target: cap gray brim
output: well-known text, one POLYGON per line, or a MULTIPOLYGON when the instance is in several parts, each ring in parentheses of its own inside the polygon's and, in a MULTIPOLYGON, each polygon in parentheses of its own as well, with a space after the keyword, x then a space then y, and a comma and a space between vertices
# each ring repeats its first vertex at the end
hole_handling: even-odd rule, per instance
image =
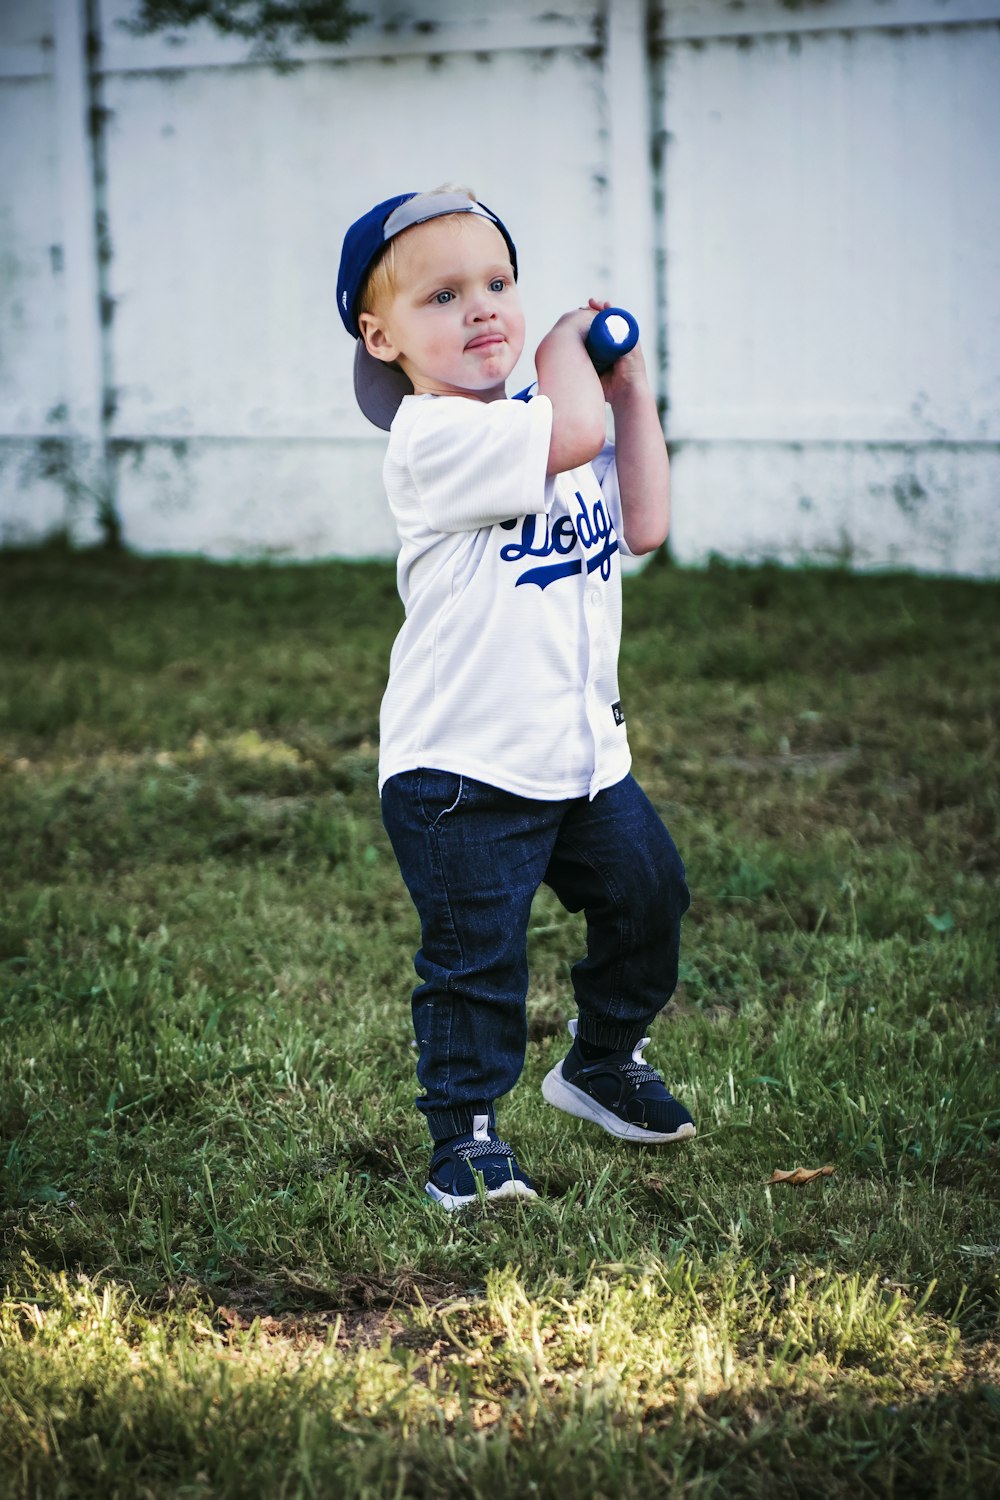
POLYGON ((368 352, 363 337, 357 340, 354 366, 354 386, 357 400, 362 411, 373 424, 385 431, 389 430, 403 397, 414 394, 412 384, 401 371, 377 359, 368 352))

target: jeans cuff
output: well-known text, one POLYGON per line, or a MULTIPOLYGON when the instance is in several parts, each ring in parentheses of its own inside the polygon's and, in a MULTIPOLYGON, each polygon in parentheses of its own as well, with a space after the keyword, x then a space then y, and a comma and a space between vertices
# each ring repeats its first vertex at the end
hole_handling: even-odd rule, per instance
POLYGON ((488 1116, 488 1128, 495 1129, 495 1112, 492 1102, 458 1107, 451 1110, 423 1110, 430 1133, 436 1145, 458 1136, 471 1135, 474 1129, 474 1116, 485 1114, 488 1116))
POLYGON ((629 1023, 613 1020, 597 1020, 583 1013, 579 1013, 577 1035, 588 1044, 614 1051, 631 1051, 642 1037, 648 1034, 648 1028, 655 1016, 639 1023, 629 1023))

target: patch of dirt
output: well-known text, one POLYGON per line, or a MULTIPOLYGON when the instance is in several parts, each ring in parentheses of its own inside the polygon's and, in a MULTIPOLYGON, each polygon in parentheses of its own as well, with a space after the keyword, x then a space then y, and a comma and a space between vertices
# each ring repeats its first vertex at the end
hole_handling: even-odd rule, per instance
POLYGON ((562 1016, 555 1016, 544 1014, 529 1014, 527 1025, 527 1034, 529 1042, 537 1043, 553 1036, 566 1035, 566 1019, 562 1016))
MULTIPOLYGON (((414 1343, 415 1330, 409 1329, 396 1313, 384 1309, 360 1311, 344 1310, 304 1313, 252 1314, 249 1308, 240 1309, 226 1303, 215 1309, 215 1321, 220 1328, 237 1332, 249 1330, 255 1323, 264 1335, 289 1341, 298 1345, 318 1341, 325 1342, 331 1329, 336 1329, 336 1342, 363 1347, 378 1347, 386 1334, 397 1344, 414 1343)), ((427 1340, 421 1338, 415 1341, 419 1345, 427 1340)))
POLYGON ((735 997, 728 1001, 720 1000, 707 1004, 697 1004, 688 998, 684 982, 678 984, 673 997, 664 1008, 657 1019, 669 1022, 684 1022, 699 1015, 715 1024, 725 1023, 733 1019, 738 1013, 739 1006, 735 997))
POLYGON ((210 1319, 219 1332, 247 1331, 256 1323, 263 1334, 300 1344, 326 1340, 332 1327, 337 1329, 337 1343, 377 1346, 387 1332, 395 1344, 424 1348, 435 1336, 409 1325, 407 1311, 420 1305, 431 1308, 469 1292, 466 1286, 413 1272, 403 1272, 391 1279, 355 1274, 345 1276, 335 1288, 322 1286, 304 1272, 289 1271, 281 1283, 241 1281, 224 1288, 205 1286, 191 1280, 167 1287, 148 1300, 151 1308, 175 1307, 183 1311, 211 1304, 210 1319), (293 1308, 281 1305, 289 1301, 290 1288, 300 1305, 293 1308))

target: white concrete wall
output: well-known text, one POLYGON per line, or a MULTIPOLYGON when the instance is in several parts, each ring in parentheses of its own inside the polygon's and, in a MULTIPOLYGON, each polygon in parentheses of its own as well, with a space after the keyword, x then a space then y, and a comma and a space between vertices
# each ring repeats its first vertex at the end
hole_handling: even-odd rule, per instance
MULTIPOLYGON (((209 29, 137 39, 120 28, 133 0, 98 0, 102 52, 88 77, 82 39, 83 0, 4 0, 0 7, 0 541, 39 538, 60 524, 91 541, 101 506, 115 508, 125 542, 139 550, 292 557, 391 554, 394 540, 379 481, 384 439, 357 412, 349 382, 352 351, 333 302, 343 229, 379 197, 448 179, 467 182, 504 216, 518 244, 529 331, 536 341, 563 309, 603 291, 637 311, 658 379, 674 466, 676 555, 845 559, 859 566, 900 565, 971 574, 999 573, 1000 393, 997 382, 1000 205, 997 172, 999 0, 828 0, 792 10, 777 0, 697 0, 660 7, 637 0, 567 0, 558 7, 366 0, 373 18, 344 48, 299 48, 300 67, 281 74, 209 29), (95 157, 85 121, 95 100, 105 109, 95 157), (94 221, 105 215, 107 257, 98 259, 94 221)), ((528 356, 514 378, 532 378, 528 356)))
POLYGON ((766 0, 741 8, 739 27, 754 25, 755 35, 734 35, 734 11, 720 0, 705 0, 667 12, 659 116, 665 132, 665 239, 668 418, 678 499, 673 545, 680 560, 698 562, 715 550, 728 556, 843 559, 859 567, 903 565, 934 571, 996 576, 1000 566, 1000 30, 985 5, 933 5, 891 0, 869 9, 856 0, 832 0, 801 18, 766 0))
MULTIPOLYGON (((335 287, 342 237, 349 223, 382 197, 451 180, 468 183, 509 222, 523 263, 522 285, 530 326, 537 332, 607 279, 608 219, 602 208, 598 64, 569 44, 544 55, 516 50, 356 57, 349 62, 315 60, 286 75, 262 67, 206 65, 150 74, 133 70, 134 50, 121 47, 119 71, 109 75, 105 99, 113 115, 108 136, 117 409, 113 431, 137 445, 116 452, 118 502, 127 542, 146 551, 190 546, 217 556, 261 550, 273 555, 392 553, 395 533, 380 490, 385 438, 359 413, 351 379, 353 347, 336 314, 335 287), (566 215, 566 232, 553 243, 541 206, 555 189, 566 215), (511 120, 521 128, 512 149, 511 120)), ((526 359, 518 374, 526 384, 532 373, 526 359)))
POLYGON ((71 525, 82 540, 92 540, 102 481, 100 340, 93 210, 83 78, 83 40, 78 7, 56 9, 55 0, 5 0, 0 7, 0 542, 29 542, 71 525))

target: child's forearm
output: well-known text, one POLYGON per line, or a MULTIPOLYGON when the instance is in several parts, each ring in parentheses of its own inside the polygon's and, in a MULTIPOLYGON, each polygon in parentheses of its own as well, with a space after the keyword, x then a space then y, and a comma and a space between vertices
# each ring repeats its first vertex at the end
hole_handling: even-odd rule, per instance
POLYGON ((547 396, 552 405, 553 417, 547 473, 556 474, 589 462, 600 452, 605 440, 605 392, 585 346, 585 337, 595 314, 592 309, 579 309, 563 316, 539 344, 535 359, 539 393, 547 396))
POLYGON ((620 362, 622 368, 613 367, 609 393, 615 424, 615 454, 626 544, 633 554, 641 555, 660 547, 668 535, 670 515, 670 486, 669 459, 654 396, 649 386, 639 348, 620 362))

